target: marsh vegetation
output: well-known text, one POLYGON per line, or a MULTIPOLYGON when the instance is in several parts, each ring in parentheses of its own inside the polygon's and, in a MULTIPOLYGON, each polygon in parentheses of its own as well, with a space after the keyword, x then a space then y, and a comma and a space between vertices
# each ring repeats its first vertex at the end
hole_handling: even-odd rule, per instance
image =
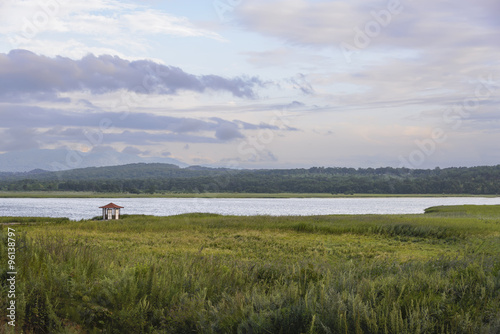
MULTIPOLYGON (((118 221, 85 220, 76 222, 63 219, 37 218, 0 218, 0 222, 17 222, 17 272, 18 328, 23 328, 25 333, 378 333, 500 333, 500 206, 432 207, 423 215, 346 215, 301 217, 239 216, 223 216, 211 214, 189 214, 169 217, 127 216, 118 221)), ((1 230, 0 259, 6 259, 6 225, 1 230)), ((3 265, 1 271, 2 297, 6 289, 6 270, 3 265)), ((7 330, 6 318, 2 315, 1 328, 7 330)), ((0 309, 6 310, 6 299, 1 298, 0 309)))

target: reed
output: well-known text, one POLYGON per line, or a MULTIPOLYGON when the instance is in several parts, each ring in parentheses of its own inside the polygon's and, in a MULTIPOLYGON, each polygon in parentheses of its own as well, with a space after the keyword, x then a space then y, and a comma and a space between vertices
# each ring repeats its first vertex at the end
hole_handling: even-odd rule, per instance
MULTIPOLYGON (((22 225, 16 225, 18 250, 17 325, 27 333, 368 333, 499 333, 500 326, 500 209, 471 207, 465 212, 460 208, 434 208, 424 215, 276 217, 241 217, 206 214, 192 214, 169 217, 127 216, 118 221, 72 221, 57 219, 17 219, 22 225)), ((0 259, 6 259, 6 225, 0 232, 0 259)), ((2 265, 0 276, 3 297, 7 272, 2 265)), ((8 333, 7 319, 2 315, 1 328, 8 333)), ((0 309, 6 310, 6 298, 1 298, 0 309)), ((16 219, 2 218, 2 222, 16 219)))

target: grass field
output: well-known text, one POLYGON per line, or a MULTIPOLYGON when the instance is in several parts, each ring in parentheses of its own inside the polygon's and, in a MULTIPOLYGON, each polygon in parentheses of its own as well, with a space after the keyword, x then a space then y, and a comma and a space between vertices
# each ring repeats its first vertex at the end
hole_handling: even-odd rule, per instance
POLYGON ((356 197, 360 198, 371 197, 499 197, 496 195, 480 195, 458 194, 340 194, 318 193, 156 193, 152 194, 144 193, 139 194, 125 193, 108 193, 86 192, 64 191, 0 191, 0 198, 347 198, 356 197))
POLYGON ((411 333, 500 333, 500 206, 432 207, 423 215, 347 215, 296 217, 250 217, 191 214, 168 217, 126 216, 120 221, 75 221, 41 218, 0 218, 1 223, 20 223, 2 227, 0 251, 2 298, 0 302, 1 328, 5 333, 13 332, 6 322, 7 294, 7 227, 15 229, 17 250, 16 327, 28 333, 411 333))

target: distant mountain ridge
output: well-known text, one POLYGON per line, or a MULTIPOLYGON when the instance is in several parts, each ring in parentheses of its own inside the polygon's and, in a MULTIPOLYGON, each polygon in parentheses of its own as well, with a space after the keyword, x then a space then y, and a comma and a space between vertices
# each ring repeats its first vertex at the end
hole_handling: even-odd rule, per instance
POLYGON ((28 177, 29 178, 35 175, 45 174, 46 173, 50 173, 50 171, 39 169, 35 169, 27 172, 0 172, 0 180, 2 179, 13 178, 17 177, 18 178, 28 177))
POLYGON ((167 157, 162 157, 146 158, 131 154, 110 150, 99 152, 86 152, 72 151, 64 149, 33 149, 29 150, 8 152, 0 155, 0 172, 28 172, 39 169, 48 171, 71 170, 69 169, 92 167, 115 166, 136 163, 162 163, 173 164, 182 167, 187 167, 188 165, 178 160, 167 157))
POLYGON ((91 180, 114 180, 118 179, 125 180, 131 180, 157 178, 173 178, 198 176, 207 174, 217 174, 227 170, 224 168, 215 168, 195 166, 190 166, 182 168, 175 164, 159 163, 134 163, 115 166, 91 167, 81 168, 59 171, 49 171, 40 169, 36 169, 28 172, 0 172, 0 180, 39 180, 43 181, 58 180, 74 181, 91 180))

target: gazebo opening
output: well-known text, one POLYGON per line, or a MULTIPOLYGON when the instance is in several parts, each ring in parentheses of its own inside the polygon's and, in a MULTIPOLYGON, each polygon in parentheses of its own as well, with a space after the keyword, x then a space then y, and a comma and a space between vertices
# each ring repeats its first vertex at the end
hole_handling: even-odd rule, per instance
POLYGON ((125 207, 119 206, 113 203, 109 203, 109 204, 100 207, 103 211, 103 220, 107 220, 118 219, 120 218, 120 209, 125 207))

